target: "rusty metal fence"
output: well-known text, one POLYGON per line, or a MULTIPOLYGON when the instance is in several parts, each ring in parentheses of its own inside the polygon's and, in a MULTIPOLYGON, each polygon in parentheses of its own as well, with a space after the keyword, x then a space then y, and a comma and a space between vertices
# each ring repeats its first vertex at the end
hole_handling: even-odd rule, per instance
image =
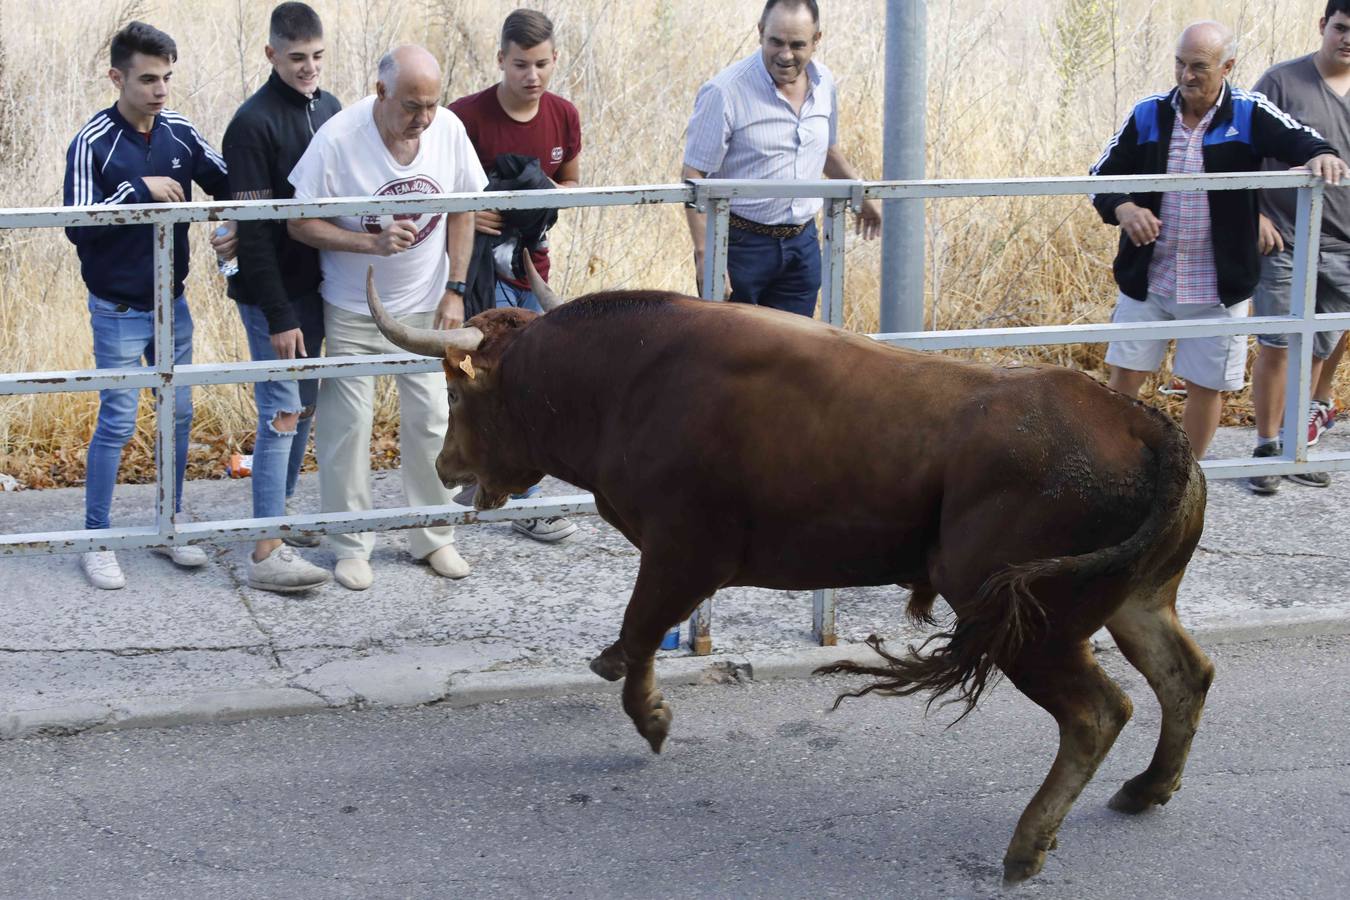
MULTIPOLYGON (((731 200, 738 197, 822 197, 825 203, 823 218, 822 319, 842 326, 847 211, 869 198, 887 201, 1041 195, 1085 195, 1108 188, 1125 191, 1297 188, 1298 196, 1293 306, 1290 316, 1163 323, 1040 326, 871 335, 879 342, 925 350, 987 348, 1281 332, 1289 335, 1291 357, 1284 428, 1292 436, 1280 458, 1208 460, 1201 464, 1212 479, 1350 469, 1350 454, 1308 454, 1304 417, 1309 405, 1313 336, 1317 331, 1350 330, 1350 314, 1318 315, 1306 298, 1315 296, 1323 182, 1302 172, 1210 175, 899 182, 698 180, 687 183, 626 188, 579 188, 540 192, 425 195, 397 198, 343 198, 321 201, 253 201, 0 210, 0 229, 148 225, 154 230, 155 338, 157 347, 173 346, 173 225, 182 222, 338 217, 371 214, 450 213, 482 209, 568 208, 690 203, 707 212, 707 246, 711 248, 703 288, 704 297, 715 297, 710 286, 724 283, 731 200)), ((503 521, 529 517, 595 513, 595 499, 587 494, 513 500, 503 509, 481 512, 457 505, 200 522, 178 522, 172 463, 175 452, 173 397, 177 387, 439 371, 441 362, 404 354, 174 366, 172 353, 158 353, 154 367, 0 374, 0 396, 122 388, 149 389, 155 394, 157 511, 152 526, 0 535, 0 556, 124 549, 281 537, 293 531, 336 533, 503 521)), ((834 590, 814 593, 813 632, 820 644, 836 643, 834 590)), ((713 606, 709 600, 691 618, 690 643, 697 653, 711 651, 713 606)))

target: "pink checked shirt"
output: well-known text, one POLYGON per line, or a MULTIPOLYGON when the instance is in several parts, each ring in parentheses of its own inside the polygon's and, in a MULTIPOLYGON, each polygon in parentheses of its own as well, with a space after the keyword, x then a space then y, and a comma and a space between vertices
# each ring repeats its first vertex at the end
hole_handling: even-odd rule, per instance
MULTIPOLYGON (((1164 192, 1159 216, 1161 227, 1150 266, 1148 288, 1150 293, 1163 297, 1174 295, 1177 304, 1220 304, 1212 240, 1210 209, 1207 192, 1164 192)), ((1204 172, 1202 150, 1204 136, 1218 107, 1213 106, 1195 128, 1187 128, 1183 122, 1179 99, 1173 98, 1176 119, 1169 146, 1167 174, 1200 174, 1204 172)))

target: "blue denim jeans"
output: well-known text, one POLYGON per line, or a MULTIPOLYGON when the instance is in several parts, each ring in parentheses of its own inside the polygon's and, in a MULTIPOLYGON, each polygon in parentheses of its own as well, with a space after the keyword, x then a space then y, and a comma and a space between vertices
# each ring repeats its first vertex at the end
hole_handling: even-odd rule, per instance
POLYGON ((728 272, 732 289, 731 301, 764 306, 813 317, 821 281, 821 258, 816 226, 813 220, 799 236, 791 238, 776 238, 755 234, 735 228, 730 229, 728 240, 728 272))
MULTIPOLYGON (((251 474, 253 514, 256 519, 285 516, 285 500, 294 493, 313 421, 312 414, 317 399, 318 379, 298 381, 255 382, 254 389, 258 417, 251 474), (274 424, 275 417, 284 413, 301 413, 296 431, 279 431, 274 424)), ((261 307, 237 302, 253 360, 276 360, 277 356, 271 344, 269 326, 261 307)), ((319 354, 318 337, 304 328, 306 351, 311 357, 319 354)))
MULTIPOLYGON (((135 389, 109 389, 101 391, 97 422, 87 456, 85 529, 106 529, 110 527, 110 509, 123 449, 135 430, 139 391, 135 389)), ((90 294, 88 300, 96 368, 129 368, 155 364, 154 313, 135 310, 90 294)), ((193 411, 190 386, 176 389, 174 410, 176 443, 174 470, 177 489, 177 509, 181 510, 183 480, 186 464, 193 411)), ((184 295, 180 295, 174 305, 174 362, 178 365, 191 364, 193 323, 184 295)))
POLYGON ((514 307, 526 309, 542 313, 542 308, 535 294, 531 291, 517 286, 498 278, 496 282, 495 293, 495 304, 496 308, 509 307, 514 307))
MULTIPOLYGON (((542 307, 536 295, 531 291, 524 289, 498 278, 496 282, 495 293, 495 304, 496 308, 511 307, 522 308, 542 313, 542 307)), ((522 493, 513 495, 512 499, 523 499, 535 496, 541 491, 539 485, 535 484, 522 493)))

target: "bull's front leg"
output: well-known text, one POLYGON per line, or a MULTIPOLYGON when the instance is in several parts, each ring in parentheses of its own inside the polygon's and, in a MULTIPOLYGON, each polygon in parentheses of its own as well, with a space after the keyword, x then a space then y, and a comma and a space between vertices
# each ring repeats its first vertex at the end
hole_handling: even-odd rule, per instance
MULTIPOLYGON (((672 710, 657 687, 654 669, 654 656, 665 634, 674 626, 688 617, 701 602, 712 594, 722 582, 720 567, 697 564, 702 548, 690 543, 676 543, 682 550, 670 555, 644 551, 631 599, 626 610, 619 640, 590 663, 592 670, 611 680, 624 679, 622 695, 624 709, 654 752, 659 753, 670 729, 672 710)), ((710 553, 701 558, 706 561, 712 557, 710 553)))
POLYGON ((615 682, 624 678, 627 668, 621 641, 615 641, 590 662, 589 667, 593 672, 607 681, 615 682))

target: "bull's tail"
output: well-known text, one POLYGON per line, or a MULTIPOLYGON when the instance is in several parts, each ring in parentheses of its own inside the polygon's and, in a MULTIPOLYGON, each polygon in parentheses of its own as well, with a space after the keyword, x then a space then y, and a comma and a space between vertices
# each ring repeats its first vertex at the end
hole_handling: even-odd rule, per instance
MULTIPOLYGON (((851 673, 875 676, 884 679, 836 698, 835 708, 846 698, 876 692, 897 697, 931 691, 928 706, 952 690, 957 692, 947 703, 964 702, 965 708, 958 721, 970 712, 998 669, 1005 670, 1020 655, 1022 648, 1042 634, 1047 618, 1043 607, 1030 590, 1033 583, 1048 577, 1065 577, 1086 580, 1123 571, 1157 545, 1184 507, 1196 467, 1190 446, 1183 432, 1156 410, 1149 409, 1158 425, 1159 441, 1153 447, 1156 461, 1154 482, 1158 487, 1147 514, 1134 533, 1120 543, 1081 555, 1041 559, 1007 567, 984 581, 971 604, 963 609, 953 629, 931 636, 919 646, 910 645, 903 656, 895 656, 882 649, 883 640, 872 634, 866 641, 886 662, 882 667, 843 661, 816 669, 817 674, 851 673), (943 642, 929 653, 923 653, 933 642, 943 642)), ((1203 504, 1204 487, 1201 481, 1198 496, 1203 504)))
POLYGON ((852 673, 875 676, 882 679, 853 692, 842 693, 836 698, 834 709, 847 697, 858 697, 874 692, 892 696, 904 696, 930 691, 929 707, 944 695, 956 690, 957 694, 945 703, 962 702, 966 705, 957 722, 971 711, 998 667, 1015 658, 1026 641, 1039 632, 1046 618, 1043 609, 1027 586, 1037 575, 1021 573, 1022 567, 1013 567, 993 576, 982 586, 973 604, 961 615, 952 630, 932 635, 919 646, 910 645, 902 657, 883 650, 883 640, 874 634, 865 641, 885 660, 885 666, 869 666, 845 660, 815 669, 816 674, 852 673), (923 652, 934 642, 943 642, 929 653, 923 652))

